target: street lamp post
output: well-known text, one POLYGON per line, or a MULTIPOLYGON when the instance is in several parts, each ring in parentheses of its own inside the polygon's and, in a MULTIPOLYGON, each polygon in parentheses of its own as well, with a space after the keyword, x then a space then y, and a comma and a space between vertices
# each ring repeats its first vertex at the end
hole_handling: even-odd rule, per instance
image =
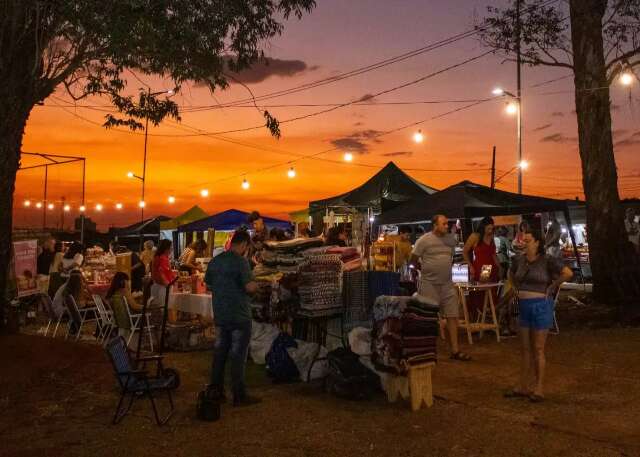
MULTIPOLYGON (((522 171, 527 169, 529 167, 529 163, 525 160, 520 160, 517 165, 513 167, 505 173, 493 181, 492 185, 494 186, 501 180, 513 172, 517 170, 518 170, 518 173, 519 177, 522 176, 522 171)), ((521 188, 519 192, 521 195, 521 188)))
MULTIPOLYGON (((507 109, 508 114, 517 114, 517 163, 519 164, 523 162, 522 155, 522 99, 520 89, 518 91, 517 95, 505 90, 501 88, 497 88, 493 90, 493 94, 499 96, 507 96, 511 98, 515 101, 515 105, 512 109, 510 105, 507 109)), ((522 189, 523 179, 522 168, 517 166, 513 169, 518 169, 518 193, 522 195, 522 189)))

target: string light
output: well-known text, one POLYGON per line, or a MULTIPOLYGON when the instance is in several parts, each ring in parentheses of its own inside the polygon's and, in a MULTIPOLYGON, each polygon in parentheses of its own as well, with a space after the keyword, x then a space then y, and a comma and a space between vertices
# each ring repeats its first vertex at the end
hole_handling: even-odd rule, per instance
POLYGON ((413 136, 413 138, 414 142, 418 143, 422 143, 424 139, 424 136, 421 130, 418 130, 413 136))
POLYGON ((42 208, 42 204, 41 202, 37 202, 35 206, 39 209, 42 208))
POLYGON ((621 84, 626 86, 630 86, 633 82, 633 75, 629 72, 625 72, 621 74, 619 79, 621 84))
POLYGON ((346 152, 343 157, 344 161, 347 162, 352 162, 353 160, 353 154, 349 152, 346 152))
POLYGON ((69 212, 71 209, 70 204, 69 206, 68 204, 64 206, 63 209, 65 212, 69 212))
POLYGON ((30 207, 31 205, 31 201, 29 200, 25 200, 24 202, 24 206, 26 207, 30 207))
POLYGON ((47 207, 49 210, 53 210, 55 206, 54 205, 53 203, 49 203, 47 206, 47 207))
POLYGON ((145 201, 140 201, 138 205, 140 208, 144 208, 146 205, 145 201))
POLYGON ((250 184, 245 178, 242 183, 242 187, 244 190, 248 190, 250 188, 250 184))
POLYGON ((103 206, 103 205, 99 203, 95 206, 96 211, 100 212, 101 210, 102 212, 103 206))
POLYGON ((123 204, 121 203, 116 203, 115 208, 119 210, 121 210, 123 208, 123 204))
POLYGON ((168 199, 167 198, 169 204, 174 204, 176 200, 174 196, 169 196, 168 199))
POLYGON ((200 191, 200 195, 203 197, 207 197, 209 194, 209 193, 208 189, 203 189, 200 191))
POLYGON ((81 212, 85 212, 86 208, 84 205, 82 205, 79 207, 79 211, 81 212))
POLYGON ((296 176, 296 172, 294 168, 292 167, 288 170, 287 174, 289 178, 294 178, 296 176))

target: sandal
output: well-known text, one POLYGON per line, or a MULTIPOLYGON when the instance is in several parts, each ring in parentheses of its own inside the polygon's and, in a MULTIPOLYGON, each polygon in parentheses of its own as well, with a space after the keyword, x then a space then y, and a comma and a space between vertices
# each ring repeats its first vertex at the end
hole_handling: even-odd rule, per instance
POLYGON ((469 355, 463 352, 459 351, 456 353, 451 355, 449 359, 460 361, 471 361, 472 359, 469 355))
POLYGON ((525 392, 515 389, 511 389, 507 391, 502 395, 506 398, 531 398, 531 393, 525 392))
POLYGON ((529 397, 530 402, 535 403, 540 403, 544 402, 545 399, 544 396, 536 394, 531 394, 529 397))

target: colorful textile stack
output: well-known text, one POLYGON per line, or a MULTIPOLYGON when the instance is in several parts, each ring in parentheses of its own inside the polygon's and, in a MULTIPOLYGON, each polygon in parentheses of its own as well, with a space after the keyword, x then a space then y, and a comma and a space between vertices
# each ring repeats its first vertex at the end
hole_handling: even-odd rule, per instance
POLYGON ((372 334, 372 361, 377 370, 400 374, 406 372, 406 367, 414 361, 426 362, 431 361, 435 362, 437 358, 437 343, 439 327, 438 316, 439 307, 413 297, 380 296, 376 299, 373 309, 374 324, 372 334))
POLYGON ((353 247, 329 247, 326 252, 328 254, 335 254, 340 255, 341 260, 343 263, 343 271, 352 271, 360 269, 362 265, 361 257, 357 249, 353 247))
POLYGON ((300 308, 309 311, 319 311, 342 307, 342 263, 338 255, 320 255, 311 257, 299 266, 298 273, 298 291, 300 298, 300 308))

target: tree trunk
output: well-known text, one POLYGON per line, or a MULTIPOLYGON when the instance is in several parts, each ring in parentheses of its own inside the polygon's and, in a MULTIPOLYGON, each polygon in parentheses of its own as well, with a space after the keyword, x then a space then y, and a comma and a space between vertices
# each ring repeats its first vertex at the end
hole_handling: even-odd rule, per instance
POLYGON ((571 27, 574 67, 575 95, 579 140, 579 147, 582 166, 584 191, 586 199, 589 252, 594 284, 594 298, 600 302, 616 305, 632 305, 636 308, 640 299, 638 259, 629 244, 623 220, 624 216, 618 193, 616 164, 613 152, 609 93, 602 34, 602 22, 607 6, 607 0, 570 0, 571 27))

